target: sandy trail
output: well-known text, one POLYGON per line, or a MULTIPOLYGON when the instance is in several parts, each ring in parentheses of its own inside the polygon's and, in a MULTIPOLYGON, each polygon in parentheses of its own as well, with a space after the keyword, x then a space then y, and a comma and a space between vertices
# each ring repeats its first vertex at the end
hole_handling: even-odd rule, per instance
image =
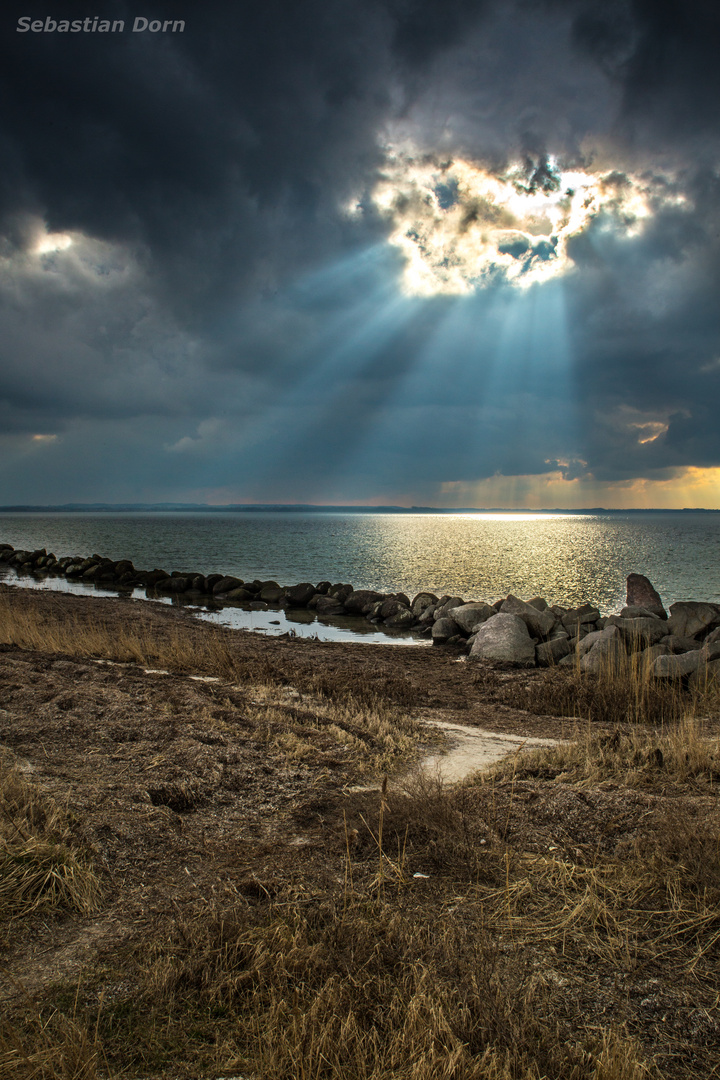
POLYGON ((422 763, 425 770, 437 774, 445 783, 457 783, 470 775, 491 765, 512 753, 555 745, 559 740, 535 737, 529 738, 498 733, 479 728, 435 720, 426 720, 428 725, 443 731, 451 741, 449 749, 443 753, 434 753, 425 758, 422 763))

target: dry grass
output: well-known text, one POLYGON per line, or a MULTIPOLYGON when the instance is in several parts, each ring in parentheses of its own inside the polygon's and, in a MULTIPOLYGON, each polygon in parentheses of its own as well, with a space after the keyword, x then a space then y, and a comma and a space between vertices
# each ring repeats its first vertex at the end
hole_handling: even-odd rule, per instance
POLYGON ((57 1012, 46 1018, 34 1011, 21 1036, 14 1024, 0 1022, 0 1080, 98 1080, 98 1075, 108 1077, 107 1067, 99 1068, 103 1063, 102 1049, 96 1031, 73 1018, 57 1012))
POLYGON ((357 680, 349 687, 344 673, 327 670, 320 665, 311 670, 288 664, 289 674, 279 670, 260 650, 250 656, 237 650, 237 632, 201 623, 181 622, 159 626, 135 605, 132 609, 132 617, 123 622, 119 631, 117 618, 104 621, 102 612, 85 613, 76 611, 65 603, 66 597, 56 604, 48 603, 46 595, 30 596, 22 606, 14 603, 10 592, 0 592, 0 642, 49 654, 108 660, 175 672, 201 674, 255 687, 268 686, 277 687, 291 682, 301 693, 343 702, 350 697, 358 704, 382 708, 390 701, 399 706, 416 704, 417 688, 401 675, 375 675, 372 680, 357 680))
MULTIPOLYGON (((573 740, 516 757, 513 766, 516 777, 540 776, 578 785, 593 785, 609 780, 627 787, 662 788, 672 784, 706 786, 711 790, 720 784, 720 735, 708 733, 706 720, 685 715, 681 720, 658 731, 643 726, 609 733, 596 733, 590 724, 578 730, 573 740)), ((503 762, 488 774, 488 779, 507 775, 508 764, 503 762)))
POLYGON ((12 922, 39 910, 70 909, 86 915, 97 908, 101 894, 100 883, 86 855, 73 837, 69 817, 49 799, 40 797, 9 756, 5 754, 0 757, 0 934, 10 935, 12 922))
POLYGON ((259 730, 264 731, 268 745, 281 750, 288 762, 322 762, 322 751, 330 754, 330 765, 352 764, 362 772, 380 775, 401 766, 405 768, 419 753, 420 740, 429 738, 425 729, 405 712, 391 706, 385 706, 374 700, 369 705, 359 701, 348 691, 344 699, 325 698, 312 694, 301 694, 293 689, 264 686, 252 688, 248 712, 259 730))
MULTIPOLYGON (((154 957, 142 959, 144 1034, 162 1032, 164 1056, 190 1016, 212 1018, 217 1036, 213 1070, 275 1080, 438 1080, 537 1080, 548 1075, 583 1080, 636 1080, 656 1075, 643 1061, 639 1045, 620 1030, 560 1032, 552 1018, 558 1006, 558 990, 534 970, 521 949, 499 945, 478 904, 470 917, 451 919, 447 908, 374 900, 355 894, 337 900, 288 899, 265 912, 250 909, 202 910, 194 921, 179 925, 175 941, 157 948, 154 957)), ((150 1047, 145 1067, 154 1067, 150 1047)), ((125 1021, 137 1023, 137 1013, 125 1021)))
MULTIPOLYGON (((345 836, 317 823, 306 855, 285 864, 280 842, 259 852, 254 891, 228 873, 191 906, 168 911, 162 925, 138 927, 132 949, 106 958, 76 989, 50 987, 40 1007, 15 1013, 0 1030, 0 1080, 96 1080, 97 1076, 204 1078, 241 1075, 256 1080, 662 1080, 712 1075, 720 1048, 716 979, 720 950, 720 744, 691 713, 714 702, 654 684, 638 665, 594 676, 560 670, 504 681, 502 672, 478 673, 489 696, 541 712, 590 717, 574 742, 515 758, 452 789, 421 773, 403 788, 331 796, 345 836), (613 733, 593 734, 593 720, 623 726, 613 733)), ((408 757, 419 731, 413 720, 371 698, 358 698, 321 670, 291 688, 238 665, 226 636, 179 626, 159 639, 141 625, 113 636, 96 621, 14 619, 0 606, 0 636, 24 647, 217 675, 240 683, 251 729, 292 763, 321 762, 328 754, 357 772, 387 770, 408 757)), ((31 835, 73 849, 63 816, 39 804, 18 773, 9 772, 5 843, 21 845, 31 835)), ((235 723, 219 711, 207 724, 235 723)))
POLYGON ((671 725, 690 715, 706 715, 720 712, 720 694, 714 685, 703 691, 688 692, 681 680, 656 679, 642 652, 625 656, 616 656, 597 672, 582 672, 578 665, 545 669, 523 682, 517 679, 504 680, 499 672, 487 669, 477 672, 475 684, 497 700, 537 715, 569 716, 605 725, 634 724, 671 725))
POLYGON ((63 604, 40 610, 31 606, 19 609, 7 594, 0 594, 0 642, 47 653, 103 659, 160 667, 175 671, 195 671, 226 678, 233 678, 241 674, 228 646, 228 641, 222 633, 202 635, 202 639, 189 627, 181 625, 162 635, 139 619, 129 620, 119 631, 110 625, 105 625, 100 614, 92 617, 75 614, 63 604))

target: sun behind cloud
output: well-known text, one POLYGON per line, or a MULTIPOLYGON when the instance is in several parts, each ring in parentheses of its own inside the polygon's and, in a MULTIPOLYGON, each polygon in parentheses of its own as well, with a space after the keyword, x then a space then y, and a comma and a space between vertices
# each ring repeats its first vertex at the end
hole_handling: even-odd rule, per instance
POLYGON ((664 176, 639 176, 619 171, 597 173, 581 168, 565 168, 552 157, 527 158, 498 172, 460 158, 443 160, 418 153, 410 147, 386 147, 386 165, 373 193, 374 204, 393 224, 389 240, 405 255, 404 289, 409 295, 466 294, 497 280, 522 288, 564 274, 573 266, 567 243, 602 218, 604 223, 629 238, 639 234, 657 209, 669 203, 680 207, 687 199, 676 192, 672 178, 664 176))

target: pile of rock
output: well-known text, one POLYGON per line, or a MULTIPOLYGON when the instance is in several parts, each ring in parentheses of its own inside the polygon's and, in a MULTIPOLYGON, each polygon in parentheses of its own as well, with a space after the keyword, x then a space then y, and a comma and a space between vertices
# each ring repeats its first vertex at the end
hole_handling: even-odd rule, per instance
POLYGON ((320 618, 358 617, 392 630, 409 630, 431 637, 434 644, 455 647, 473 657, 527 667, 579 664, 580 670, 593 671, 621 656, 641 652, 658 678, 704 679, 708 673, 720 674, 720 603, 681 602, 671 605, 669 617, 656 590, 644 576, 632 574, 627 578, 627 604, 618 615, 605 617, 589 602, 569 609, 536 597, 526 602, 512 595, 492 603, 421 591, 412 601, 404 592, 389 594, 326 581, 283 587, 275 580, 246 582, 232 575, 137 570, 129 560, 114 561, 100 556, 58 558, 44 549, 22 552, 0 543, 0 561, 21 572, 37 575, 55 574, 73 580, 122 591, 142 587, 148 596, 169 596, 186 601, 238 605, 254 610, 278 608, 313 610, 320 618))

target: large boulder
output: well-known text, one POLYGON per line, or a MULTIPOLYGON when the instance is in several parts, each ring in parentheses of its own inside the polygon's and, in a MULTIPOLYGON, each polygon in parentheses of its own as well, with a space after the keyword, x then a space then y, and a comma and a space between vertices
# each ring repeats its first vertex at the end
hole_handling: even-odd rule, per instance
POLYGON ((437 604, 438 598, 435 594, 428 592, 421 592, 415 596, 411 605, 411 609, 414 615, 418 618, 431 606, 437 604))
POLYGON ((232 576, 225 576, 218 581, 212 588, 213 595, 221 595, 241 587, 245 584, 242 579, 232 576))
POLYGON ((677 602, 670 606, 670 616, 667 623, 668 633, 683 637, 695 638, 708 630, 720 625, 720 607, 714 604, 699 602, 677 602))
POLYGON ((667 646, 669 652, 676 654, 684 653, 702 648, 703 642, 697 640, 693 638, 682 637, 678 635, 670 634, 660 639, 661 643, 667 646))
POLYGON ((660 617, 648 609, 637 605, 635 606, 625 606, 619 613, 621 618, 658 618, 660 617))
POLYGON ((554 666, 571 653, 572 646, 569 638, 566 636, 553 638, 536 646, 535 650, 536 658, 536 663, 541 667, 547 667, 554 666))
POLYGON ((416 620, 411 610, 407 607, 400 606, 392 615, 384 619, 385 625, 391 628, 401 629, 407 629, 415 625, 416 620))
POLYGON ((639 574, 631 573, 627 578, 627 597, 626 602, 627 606, 635 606, 645 608, 662 619, 667 619, 667 614, 664 608, 661 598, 647 577, 639 574))
POLYGON ((613 666, 626 657, 627 653, 621 630, 616 626, 611 625, 602 630, 587 653, 579 661, 581 671, 596 672, 604 668, 612 670, 613 666))
POLYGON ((712 642, 704 642, 700 653, 704 662, 712 662, 720 659, 720 640, 716 640, 712 642))
POLYGON ((308 603, 316 593, 322 590, 316 590, 315 586, 309 583, 302 583, 291 587, 286 590, 286 596, 287 602, 290 607, 306 607, 308 603))
POLYGON ((483 623, 497 614, 495 608, 483 602, 472 602, 452 608, 452 620, 467 634, 471 634, 483 623))
POLYGON ((443 617, 434 622, 432 629, 432 636, 433 644, 443 644, 458 634, 458 627, 452 618, 447 617, 443 617))
POLYGON ((600 617, 600 613, 598 609, 592 605, 586 603, 576 608, 568 610, 561 618, 562 624, 572 636, 579 636, 584 626, 585 634, 595 627, 600 617))
MULTIPOLYGON (((385 594, 372 590, 355 590, 346 596, 343 602, 345 611, 350 614, 365 614, 375 602, 386 599, 385 594)), ((332 596, 333 589, 330 593, 332 596)))
POLYGON ((675 679, 690 675, 700 667, 702 660, 700 651, 694 651, 682 654, 671 654, 660 656, 654 661, 652 671, 655 677, 661 679, 675 679))
POLYGON ((588 653, 602 636, 603 630, 596 630, 588 633, 582 639, 577 642, 575 649, 576 654, 581 657, 588 653))
POLYGON ((221 594, 221 599, 223 603, 236 603, 241 604, 248 603, 255 600, 257 594, 242 586, 225 593, 221 594))
POLYGON ((464 604, 463 598, 456 596, 445 596, 440 598, 434 613, 435 620, 448 616, 452 616, 452 611, 464 604))
POLYGON ((520 616, 506 612, 500 612, 480 626, 475 636, 470 655, 474 657, 506 662, 521 667, 535 667, 535 648, 526 623, 520 616))
POLYGON ((314 602, 314 608, 319 616, 329 617, 341 615, 345 614, 345 609, 342 603, 338 598, 327 595, 318 595, 317 598, 313 598, 314 602))
POLYGON ((546 638, 556 623, 556 616, 549 610, 539 610, 533 605, 525 602, 510 594, 501 606, 500 613, 510 614, 521 618, 525 623, 531 635, 537 638, 546 638))
POLYGON ((667 634, 668 623, 655 616, 628 618, 613 615, 609 617, 606 625, 614 625, 620 630, 625 641, 634 652, 659 643, 667 634))
POLYGON ((706 664, 701 664, 690 676, 688 680, 688 685, 691 689, 702 691, 720 689, 720 659, 716 659, 706 664))
POLYGON ((349 584, 336 583, 331 585, 326 591, 326 594, 343 602, 349 596, 354 592, 353 586, 349 584))

